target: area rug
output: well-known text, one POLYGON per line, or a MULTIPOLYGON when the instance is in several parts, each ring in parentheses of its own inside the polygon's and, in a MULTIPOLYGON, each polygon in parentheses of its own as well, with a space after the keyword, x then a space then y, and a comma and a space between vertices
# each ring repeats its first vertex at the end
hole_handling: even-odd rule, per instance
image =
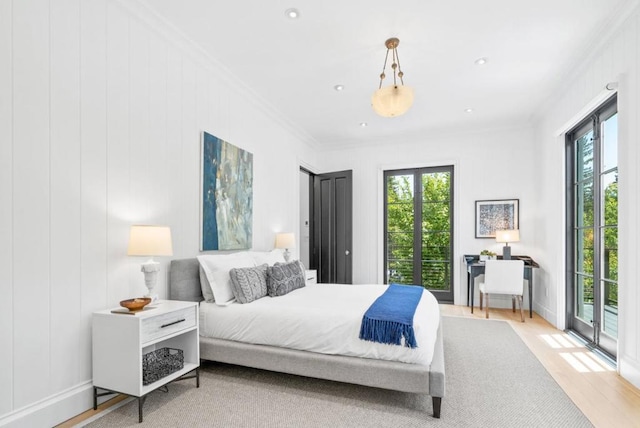
POLYGON ((168 392, 155 391, 149 395, 144 406, 144 423, 138 424, 137 401, 132 401, 91 422, 90 427, 311 427, 395 427, 588 427, 593 426, 556 383, 506 321, 443 317, 443 327, 446 368, 446 395, 443 400, 441 419, 433 419, 430 396, 391 391, 215 363, 204 363, 201 372, 201 387, 196 389, 193 380, 170 384, 168 392))

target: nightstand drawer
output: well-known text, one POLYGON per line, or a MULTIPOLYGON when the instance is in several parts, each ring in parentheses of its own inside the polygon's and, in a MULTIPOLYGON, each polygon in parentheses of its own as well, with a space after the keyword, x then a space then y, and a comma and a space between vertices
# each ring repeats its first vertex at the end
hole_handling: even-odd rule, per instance
POLYGON ((192 307, 174 311, 157 316, 142 320, 141 331, 141 343, 146 343, 184 329, 196 326, 196 307, 192 307))
POLYGON ((317 271, 315 270, 306 270, 305 273, 305 279, 306 285, 313 285, 317 284, 317 271))

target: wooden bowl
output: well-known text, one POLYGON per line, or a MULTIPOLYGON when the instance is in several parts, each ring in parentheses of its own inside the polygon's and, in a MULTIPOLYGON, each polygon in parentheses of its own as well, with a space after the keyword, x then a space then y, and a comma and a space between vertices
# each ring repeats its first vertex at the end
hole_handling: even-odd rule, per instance
POLYGON ((140 297, 142 298, 137 298, 120 301, 120 305, 128 309, 132 312, 140 311, 153 300, 147 297, 140 297))

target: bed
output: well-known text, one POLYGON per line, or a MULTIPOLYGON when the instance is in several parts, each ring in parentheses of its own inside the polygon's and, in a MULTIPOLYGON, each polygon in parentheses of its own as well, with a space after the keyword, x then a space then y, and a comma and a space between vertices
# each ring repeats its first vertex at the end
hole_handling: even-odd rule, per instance
MULTIPOLYGON (((439 322, 433 348, 429 352, 430 364, 420 364, 351 356, 327 354, 286 348, 261 344, 254 344, 208 337, 200 336, 200 355, 202 359, 303 376, 413 393, 429 394, 432 398, 434 418, 440 418, 441 405, 445 392, 445 373, 442 331, 442 323, 439 322)), ((172 260, 169 273, 169 299, 176 300, 201 302, 201 308, 209 303, 204 302, 200 281, 200 265, 197 259, 172 260)), ((323 287, 322 283, 313 287, 323 287)), ((201 314, 208 311, 201 309, 201 314)))

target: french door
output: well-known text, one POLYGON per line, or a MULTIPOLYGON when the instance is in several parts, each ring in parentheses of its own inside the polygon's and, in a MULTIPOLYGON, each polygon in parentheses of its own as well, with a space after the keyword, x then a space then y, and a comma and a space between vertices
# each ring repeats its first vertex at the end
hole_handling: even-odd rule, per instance
POLYGON ((452 261, 453 247, 453 166, 385 171, 384 176, 384 216, 385 256, 384 277, 386 283, 420 285, 431 291, 440 302, 453 302, 453 265, 452 261))
POLYGON ((615 357, 617 353, 618 309, 618 213, 617 104, 615 96, 567 135, 567 182, 568 186, 567 223, 568 227, 567 264, 567 311, 569 327, 589 341, 591 345, 598 348, 615 357))

